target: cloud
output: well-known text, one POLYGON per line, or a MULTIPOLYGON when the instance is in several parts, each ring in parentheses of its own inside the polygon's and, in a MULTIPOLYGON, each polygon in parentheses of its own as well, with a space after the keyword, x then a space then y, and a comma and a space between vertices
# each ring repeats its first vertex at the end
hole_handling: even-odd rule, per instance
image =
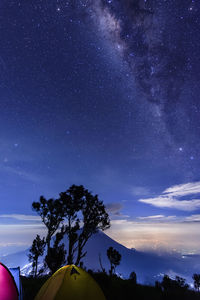
POLYGON ((20 214, 2 214, 1 213, 0 218, 9 218, 22 221, 41 221, 41 217, 39 216, 30 215, 20 214))
POLYGON ((147 187, 133 186, 135 187, 131 187, 131 194, 137 196, 144 196, 149 195, 150 192, 149 189, 145 188, 147 187))
POLYGON ((137 217, 137 219, 147 221, 163 221, 176 220, 177 217, 176 216, 172 216, 158 215, 154 215, 150 216, 146 216, 142 217, 143 216, 137 217))
POLYGON ((110 203, 106 205, 106 210, 107 208, 108 213, 110 213, 111 220, 113 220, 120 217, 120 218, 124 218, 125 219, 129 218, 129 215, 124 215, 121 211, 123 207, 123 205, 122 204, 118 202, 119 203, 110 203))
POLYGON ((189 183, 177 185, 171 187, 165 190, 164 190, 163 194, 170 194, 172 196, 184 196, 198 194, 200 193, 200 182, 195 182, 193 183, 189 183))
POLYGON ((155 215, 151 216, 139 217, 137 218, 143 220, 148 219, 146 220, 151 219, 160 219, 166 217, 163 215, 155 215))
POLYGON ((36 234, 38 234, 43 237, 44 236, 46 236, 46 230, 45 226, 41 223, 22 224, 18 224, 15 222, 16 223, 8 224, 1 224, 0 229, 0 247, 5 247, 12 244, 13 246, 26 245, 31 245, 34 238, 35 238, 36 234))
POLYGON ((1 169, 4 171, 8 173, 10 173, 16 175, 22 179, 32 182, 36 183, 41 182, 42 177, 38 175, 33 173, 34 172, 28 172, 22 169, 17 169, 19 168, 3 165, 2 164, 1 169))
POLYGON ((195 199, 183 200, 179 199, 182 197, 188 196, 195 195, 200 193, 200 182, 194 182, 196 183, 191 183, 176 185, 171 187, 164 190, 162 194, 157 197, 152 198, 140 199, 137 201, 144 203, 157 207, 162 208, 169 208, 181 210, 186 211, 193 211, 199 209, 200 209, 200 198, 195 199))
MULTIPOLYGON (((130 248, 134 248, 138 250, 168 251, 179 251, 182 253, 199 253, 200 246, 199 233, 199 228, 198 224, 192 221, 184 222, 175 217, 173 223, 168 220, 161 222, 158 220, 147 219, 143 221, 139 220, 138 221, 132 220, 128 220, 120 219, 111 221, 111 226, 106 232, 109 236, 117 241, 130 248), (175 222, 176 219, 180 221, 175 222)), ((195 217, 191 217, 191 219, 195 219, 195 217)))
POLYGON ((200 201, 199 199, 187 200, 178 200, 171 197, 166 197, 158 196, 160 197, 144 199, 140 199, 139 202, 141 202, 152 205, 153 206, 161 208, 171 208, 186 211, 191 211, 196 210, 200 208, 200 201))
POLYGON ((185 218, 185 221, 188 222, 200 222, 200 214, 195 214, 190 216, 189 216, 185 218))
POLYGON ((110 203, 106 205, 106 208, 109 213, 116 215, 120 215, 120 212, 122 208, 123 207, 121 203, 110 203))

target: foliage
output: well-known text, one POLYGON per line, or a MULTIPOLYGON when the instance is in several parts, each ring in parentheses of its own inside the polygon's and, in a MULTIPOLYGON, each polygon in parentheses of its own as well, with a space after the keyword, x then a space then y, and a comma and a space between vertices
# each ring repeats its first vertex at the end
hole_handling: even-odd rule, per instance
POLYGON ((46 243, 47 245, 47 254, 45 258, 45 264, 52 272, 56 270, 65 263, 65 259, 66 252, 63 244, 59 245, 65 234, 68 236, 67 263, 72 264, 80 265, 82 259, 87 253, 83 251, 87 242, 92 235, 96 233, 99 229, 104 230, 110 227, 110 222, 109 217, 105 210, 103 202, 99 200, 97 195, 93 195, 86 189, 82 186, 73 185, 64 192, 60 193, 59 198, 55 200, 51 198, 48 200, 41 196, 39 202, 33 202, 32 207, 40 216, 47 229, 46 243), (52 237, 56 232, 56 237, 55 244, 51 248, 51 241, 52 237), (74 258, 76 253, 76 259, 74 258))
POLYGON ((64 248, 64 246, 63 242, 60 246, 59 244, 62 239, 62 233, 58 232, 56 235, 55 240, 53 247, 50 247, 49 251, 45 258, 45 265, 49 268, 50 272, 50 274, 53 274, 55 272, 66 263, 66 258, 65 260, 66 252, 64 248))
POLYGON ((161 283, 161 286, 165 292, 169 292, 177 290, 187 290, 189 286, 186 284, 186 280, 184 278, 177 276, 176 275, 175 280, 170 278, 168 275, 164 275, 163 279, 161 283))
POLYGON ((192 277, 194 281, 194 285, 195 289, 199 292, 200 288, 200 274, 193 274, 193 277, 192 277))
POLYGON ((76 250, 75 245, 78 240, 78 231, 80 228, 80 220, 78 217, 78 213, 82 207, 83 205, 84 194, 84 190, 83 186, 78 186, 72 185, 67 191, 60 193, 60 197, 59 200, 61 204, 67 224, 62 227, 63 234, 66 233, 68 237, 69 244, 68 245, 68 252, 67 263, 69 264, 73 264, 74 260, 74 254, 76 250))
POLYGON ((64 244, 61 244, 61 245, 56 248, 57 247, 50 247, 49 252, 46 256, 45 259, 45 263, 50 270, 50 274, 52 274, 58 270, 58 269, 64 265, 66 260, 65 261, 65 256, 66 252, 64 248, 64 244))
POLYGON ((61 204, 59 200, 56 200, 52 199, 46 200, 42 195, 39 202, 33 202, 32 205, 33 210, 35 210, 41 217, 42 221, 46 227, 47 229, 46 244, 47 242, 47 254, 48 254, 50 247, 50 242, 53 235, 59 227, 60 224, 63 219, 63 212, 61 204))
POLYGON ((39 235, 37 235, 35 239, 34 239, 31 247, 29 251, 30 252, 28 256, 29 257, 29 261, 32 262, 32 272, 36 278, 37 275, 38 267, 38 258, 43 255, 46 243, 45 242, 45 238, 41 239, 39 235))
MULTIPOLYGON (((88 272, 97 282, 100 286, 104 293, 106 300, 119 300, 123 299, 132 300, 174 300, 172 299, 181 300, 200 300, 200 294, 194 291, 186 289, 177 289, 167 293, 161 289, 158 289, 152 286, 138 284, 134 285, 130 279, 126 280, 120 278, 116 276, 110 276, 105 273, 99 272, 98 273, 88 270, 88 272)), ((22 277, 22 284, 24 292, 24 300, 33 300, 39 289, 48 278, 49 277, 39 278, 28 278, 22 277)))
POLYGON ((121 259, 121 255, 117 250, 112 247, 109 247, 107 250, 107 256, 110 262, 110 268, 109 272, 112 277, 113 274, 113 270, 115 273, 116 265, 117 267, 120 263, 121 259))
POLYGON ((133 271, 132 271, 129 277, 129 279, 134 283, 132 284, 137 284, 137 276, 135 272, 133 271))
POLYGON ((60 202, 62 206, 67 223, 64 227, 63 231, 67 234, 69 242, 68 251, 67 263, 70 264, 74 263, 74 256, 76 252, 77 254, 75 264, 78 265, 80 264, 81 260, 86 254, 86 252, 83 252, 84 247, 90 237, 94 234, 100 229, 104 230, 110 227, 110 222, 109 217, 105 210, 105 207, 102 201, 99 200, 97 195, 93 195, 86 189, 81 185, 80 186, 72 185, 66 192, 60 193, 60 202), (80 230, 80 223, 83 226, 80 230))
POLYGON ((105 230, 109 228, 110 226, 110 222, 109 217, 105 209, 103 202, 99 200, 97 195, 92 195, 89 191, 85 189, 84 192, 84 200, 81 211, 82 211, 83 219, 83 227, 79 236, 78 241, 77 258, 75 264, 79 265, 80 261, 86 254, 86 252, 83 253, 83 249, 89 238, 99 230, 105 230))

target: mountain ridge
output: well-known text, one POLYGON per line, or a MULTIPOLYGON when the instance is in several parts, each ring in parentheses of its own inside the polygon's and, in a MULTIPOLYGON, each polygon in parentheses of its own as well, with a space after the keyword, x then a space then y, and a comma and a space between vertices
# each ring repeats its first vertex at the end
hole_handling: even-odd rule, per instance
MULTIPOLYGON (((186 278, 187 282, 192 282, 192 276, 194 272, 199 273, 200 267, 199 260, 200 262, 200 256, 196 255, 194 256, 188 255, 182 256, 179 254, 169 254, 159 255, 154 253, 138 251, 134 249, 130 249, 119 243, 108 236, 103 232, 98 232, 89 239, 84 249, 87 253, 83 260, 84 266, 95 271, 101 270, 99 259, 99 254, 101 257, 101 263, 108 273, 109 267, 109 261, 106 253, 108 248, 112 247, 118 251, 122 256, 120 265, 116 269, 117 274, 124 278, 128 278, 131 272, 135 270, 139 282, 149 284, 153 284, 156 280, 160 280, 165 273, 173 277, 177 275, 186 278)), ((1 257, 0 256, 0 261, 7 265, 9 267, 13 267, 20 266, 22 274, 26 275, 30 273, 31 265, 28 260, 28 255, 29 249, 1 257)), ((64 244, 68 245, 67 236, 65 235, 63 239, 64 244)))

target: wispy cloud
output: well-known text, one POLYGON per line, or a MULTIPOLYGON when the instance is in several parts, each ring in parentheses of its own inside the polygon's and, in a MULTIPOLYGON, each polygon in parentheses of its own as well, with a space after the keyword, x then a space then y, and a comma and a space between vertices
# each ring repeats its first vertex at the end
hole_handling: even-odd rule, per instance
POLYGON ((16 167, 13 167, 5 165, 1 165, 1 169, 5 172, 16 175, 22 179, 32 182, 36 183, 41 181, 41 179, 44 179, 39 176, 39 175, 32 172, 28 172, 24 170, 21 167, 20 169, 16 167))
POLYGON ((151 217, 144 220, 128 220, 122 219, 112 220, 110 229, 107 230, 106 233, 117 241, 130 248, 134 248, 143 250, 168 251, 179 251, 182 253, 199 253, 200 246, 199 233, 199 225, 194 221, 197 217, 194 216, 190 218, 188 217, 182 219, 178 217, 174 217, 174 220, 167 220, 167 216, 163 216, 163 220, 159 220, 156 216, 153 221, 152 215, 151 217))
POLYGON ((151 216, 146 216, 142 217, 144 216, 137 217, 137 219, 147 221, 165 221, 176 220, 177 218, 176 216, 172 216, 158 215, 153 215, 151 216))
POLYGON ((106 205, 106 208, 108 212, 115 215, 119 215, 123 206, 122 205, 121 203, 110 203, 106 205))
POLYGON ((194 194, 199 194, 200 192, 200 181, 198 181, 198 182, 182 184, 173 186, 165 190, 164 190, 163 194, 167 194, 173 196, 186 196, 194 194))
POLYGON ((115 203, 110 203, 106 205, 106 209, 107 211, 110 215, 111 219, 114 219, 119 217, 122 218, 129 218, 129 216, 128 215, 124 215, 121 211, 123 207, 123 205, 121 203, 117 202, 115 203))
POLYGON ((46 236, 46 230, 45 226, 41 223, 32 223, 34 222, 27 224, 19 224, 15 223, 9 224, 1 224, 0 227, 0 247, 6 247, 9 245, 15 246, 17 247, 21 245, 31 245, 34 238, 35 238, 36 234, 38 234, 41 236, 46 236))
POLYGON ((150 194, 150 192, 148 188, 140 186, 135 186, 131 187, 130 191, 132 195, 139 196, 146 196, 150 194))
POLYGON ((41 221, 41 217, 39 216, 30 215, 20 214, 2 214, 1 213, 0 218, 5 218, 18 220, 23 221, 41 221))
POLYGON ((188 222, 200 222, 200 214, 195 214, 190 216, 189 216, 185 218, 185 221, 188 222))
POLYGON ((143 199, 139 199, 138 201, 144 203, 149 204, 156 207, 163 208, 169 208, 181 210, 186 211, 193 211, 199 209, 200 209, 200 197, 196 199, 197 198, 186 200, 181 200, 181 197, 183 197, 200 194, 200 182, 196 182, 194 183, 190 183, 173 186, 163 191, 162 194, 156 197, 143 199))

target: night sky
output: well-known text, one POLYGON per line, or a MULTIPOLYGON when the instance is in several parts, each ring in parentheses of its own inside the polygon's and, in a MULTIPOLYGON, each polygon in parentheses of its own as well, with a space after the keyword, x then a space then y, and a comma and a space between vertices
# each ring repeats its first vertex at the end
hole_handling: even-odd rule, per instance
POLYGON ((31 209, 31 203, 43 195, 47 198, 58 196, 59 192, 66 190, 72 184, 82 184, 91 191, 98 194, 107 206, 112 222, 111 228, 107 233, 120 242, 129 247, 159 249, 169 247, 174 250, 199 253, 200 241, 199 227, 200 217, 200 72, 200 2, 196 0, 62 0, 23 0, 2 0, 0 4, 0 186, 1 193, 0 226, 1 246, 22 246, 29 245, 35 233, 35 226, 41 226, 31 209))

